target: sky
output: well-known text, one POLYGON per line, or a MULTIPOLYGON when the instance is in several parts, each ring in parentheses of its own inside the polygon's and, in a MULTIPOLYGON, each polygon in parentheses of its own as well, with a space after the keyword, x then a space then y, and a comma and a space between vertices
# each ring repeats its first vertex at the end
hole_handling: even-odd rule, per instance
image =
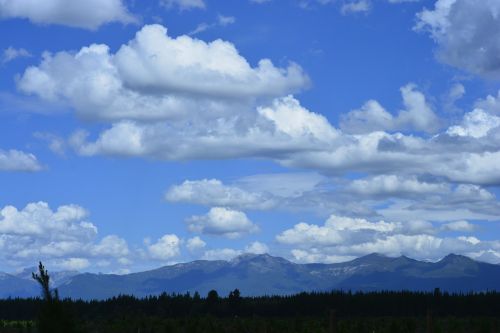
POLYGON ((500 263, 500 63, 500 2, 496 0, 127 0, 0 0, 0 271, 15 272, 41 261, 52 270, 74 270, 123 274, 196 259, 227 260, 244 253, 267 253, 299 263, 338 263, 371 253, 435 261, 450 253, 463 254, 484 262, 500 263))

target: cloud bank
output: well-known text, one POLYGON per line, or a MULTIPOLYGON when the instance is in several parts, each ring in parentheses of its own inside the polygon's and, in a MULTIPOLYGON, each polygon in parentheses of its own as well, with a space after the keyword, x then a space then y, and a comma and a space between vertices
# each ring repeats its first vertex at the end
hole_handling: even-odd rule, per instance
POLYGON ((122 0, 88 0, 84 1, 76 0, 46 0, 42 1, 30 0, 18 0, 14 1, 6 0, 0 0, 0 19, 18 18, 27 19, 36 24, 54 24, 87 29, 95 30, 102 25, 111 22, 120 22, 125 24, 137 22, 136 20, 128 11, 122 0))

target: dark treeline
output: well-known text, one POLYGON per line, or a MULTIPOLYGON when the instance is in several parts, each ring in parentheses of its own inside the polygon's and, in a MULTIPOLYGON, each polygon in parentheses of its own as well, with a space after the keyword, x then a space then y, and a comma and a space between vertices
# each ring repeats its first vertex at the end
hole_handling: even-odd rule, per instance
MULTIPOLYGON (((114 320, 122 318, 143 317, 174 318, 210 316, 219 317, 243 317, 282 318, 299 316, 314 317, 324 317, 331 309, 335 309, 338 318, 361 317, 424 317, 430 310, 435 317, 500 317, 500 293, 494 292, 463 294, 454 294, 442 293, 437 290, 433 293, 417 292, 389 292, 355 293, 337 291, 326 293, 303 293, 287 296, 241 297, 237 290, 226 297, 219 297, 214 290, 203 298, 196 294, 165 294, 140 299, 129 296, 121 296, 102 301, 86 301, 65 299, 60 301, 65 309, 78 316, 78 320, 114 320)), ((0 299, 0 320, 34 320, 44 301, 35 297, 34 299, 0 299)))

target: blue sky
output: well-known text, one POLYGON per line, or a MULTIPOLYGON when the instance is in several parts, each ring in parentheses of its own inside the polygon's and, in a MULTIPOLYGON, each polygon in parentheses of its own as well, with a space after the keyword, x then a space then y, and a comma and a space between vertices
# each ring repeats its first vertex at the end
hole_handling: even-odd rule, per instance
POLYGON ((499 199, 500 171, 500 4, 496 1, 452 0, 407 1, 401 0, 275 0, 261 1, 166 0, 138 1, 114 0, 33 2, 22 0, 0 4, 0 271, 14 271, 42 260, 52 268, 124 273, 195 259, 229 259, 245 252, 277 254, 296 262, 340 262, 374 252, 391 256, 404 255, 423 260, 437 260, 451 252, 494 263, 500 263, 499 199))

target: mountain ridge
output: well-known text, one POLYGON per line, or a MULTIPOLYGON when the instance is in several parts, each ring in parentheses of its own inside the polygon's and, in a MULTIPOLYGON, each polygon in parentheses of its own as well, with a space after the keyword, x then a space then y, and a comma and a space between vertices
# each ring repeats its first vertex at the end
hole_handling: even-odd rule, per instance
MULTIPOLYGON (((53 272, 59 278, 56 285, 61 296, 77 299, 104 299, 124 294, 142 297, 164 293, 182 293, 198 291, 202 295, 215 288, 222 296, 237 288, 246 296, 281 295, 315 291, 328 291, 336 289, 359 291, 401 290, 420 291, 431 291, 435 288, 452 292, 475 292, 491 290, 500 290, 500 265, 483 263, 461 255, 450 254, 436 262, 420 261, 403 256, 389 257, 374 253, 344 263, 326 264, 319 263, 301 264, 292 262, 284 258, 272 256, 268 254, 244 254, 227 261, 223 260, 199 260, 160 267, 156 269, 122 275, 67 272, 53 272)), ((21 278, 27 273, 18 276, 6 274, 7 278, 2 280, 0 273, 0 298, 19 296, 5 290, 9 287, 20 285, 16 290, 20 297, 37 296, 33 289, 33 281, 21 278)))

